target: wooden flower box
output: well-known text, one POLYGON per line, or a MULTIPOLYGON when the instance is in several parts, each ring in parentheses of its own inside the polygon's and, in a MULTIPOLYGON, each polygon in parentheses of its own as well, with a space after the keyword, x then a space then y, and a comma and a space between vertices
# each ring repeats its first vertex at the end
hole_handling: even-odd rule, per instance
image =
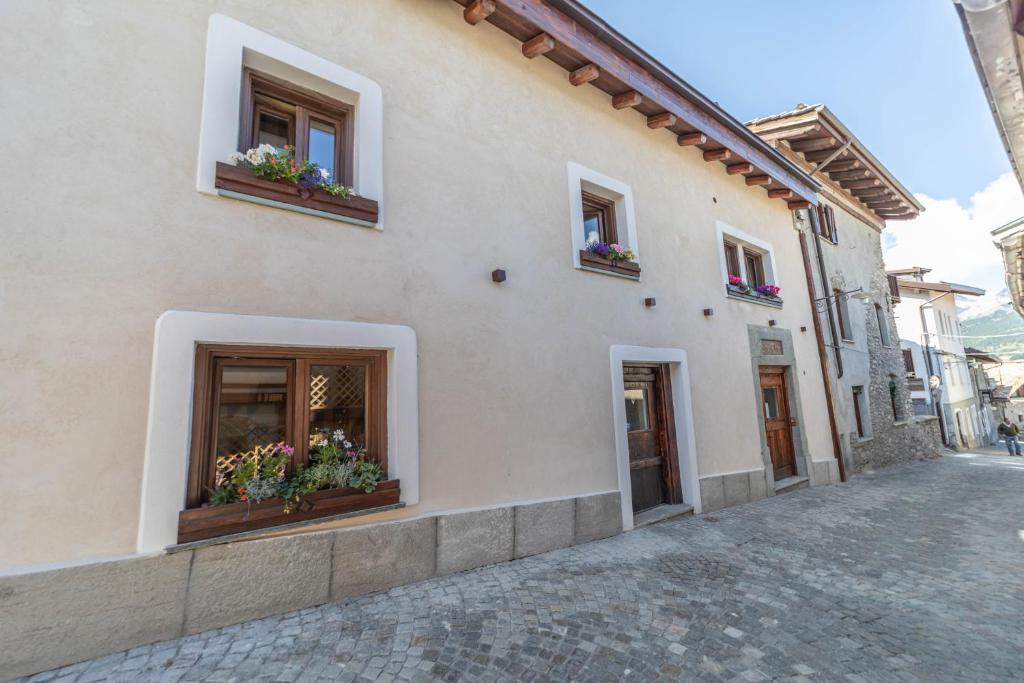
POLYGON ((244 502, 185 510, 179 513, 178 543, 185 543, 259 529, 373 508, 397 504, 400 496, 400 481, 396 479, 381 482, 372 493, 366 493, 358 489, 348 488, 322 490, 302 497, 290 513, 284 513, 284 500, 277 498, 250 504, 244 502))
POLYGON ((639 264, 632 261, 615 261, 606 258, 587 250, 580 250, 580 262, 581 266, 588 268, 607 271, 628 277, 638 279, 641 271, 639 264))
POLYGON ((302 190, 295 184, 287 181, 271 180, 254 175, 245 168, 222 162, 218 162, 216 167, 215 188, 229 192, 291 205, 314 211, 350 218, 370 224, 377 224, 379 215, 378 204, 375 200, 359 197, 344 198, 332 195, 322 189, 302 190))

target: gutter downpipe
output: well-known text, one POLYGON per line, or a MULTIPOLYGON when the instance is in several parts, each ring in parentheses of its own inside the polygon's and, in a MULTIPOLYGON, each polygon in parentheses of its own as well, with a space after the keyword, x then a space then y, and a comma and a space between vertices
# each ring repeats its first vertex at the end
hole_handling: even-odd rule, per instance
MULTIPOLYGON (((929 379, 935 374, 932 361, 931 349, 929 341, 930 337, 925 314, 925 307, 932 308, 934 302, 946 296, 950 292, 943 292, 927 301, 919 307, 919 314, 922 326, 925 356, 929 379)), ((933 411, 936 417, 938 417, 942 441, 944 445, 949 446, 947 435, 947 430, 941 409, 939 400, 933 393, 933 411)), ((931 388, 929 385, 929 390, 931 393, 931 388)))
POLYGON ((798 234, 800 243, 809 297, 822 376, 833 448, 841 481, 845 482, 847 479, 835 414, 828 363, 821 323, 817 312, 813 271, 807 243, 807 238, 804 230, 799 230, 798 234))

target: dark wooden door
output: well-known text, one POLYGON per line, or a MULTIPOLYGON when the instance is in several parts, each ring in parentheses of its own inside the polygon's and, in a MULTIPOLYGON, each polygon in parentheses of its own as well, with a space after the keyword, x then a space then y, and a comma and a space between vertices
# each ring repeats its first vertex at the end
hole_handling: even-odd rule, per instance
POLYGON ((760 372, 761 396, 767 441, 772 461, 775 479, 778 480, 796 475, 792 431, 792 422, 789 410, 784 367, 761 367, 760 372))
POLYGON ((624 388, 633 511, 638 512, 665 503, 681 502, 669 373, 666 366, 629 365, 624 367, 624 388))

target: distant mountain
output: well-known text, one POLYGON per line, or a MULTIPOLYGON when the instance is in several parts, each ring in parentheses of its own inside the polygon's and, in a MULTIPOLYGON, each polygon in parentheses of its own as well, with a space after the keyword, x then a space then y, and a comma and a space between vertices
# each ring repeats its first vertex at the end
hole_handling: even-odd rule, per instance
POLYGON ((961 325, 964 345, 997 355, 1003 360, 1024 360, 1024 321, 1009 304, 1005 304, 989 312, 962 320, 961 325))

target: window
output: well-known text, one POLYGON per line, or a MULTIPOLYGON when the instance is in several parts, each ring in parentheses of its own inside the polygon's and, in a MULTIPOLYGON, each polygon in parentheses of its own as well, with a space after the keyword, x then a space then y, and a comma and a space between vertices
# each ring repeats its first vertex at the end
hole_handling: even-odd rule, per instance
POLYGON ((836 225, 834 213, 832 207, 826 204, 820 204, 817 208, 818 216, 818 234, 827 239, 833 243, 837 243, 838 241, 836 225))
POLYGON ((728 275, 742 278, 739 262, 739 246, 726 240, 724 243, 725 256, 728 275))
POLYGON ((634 280, 639 280, 641 272, 636 236, 635 215, 631 188, 624 183, 591 170, 574 162, 568 162, 570 225, 574 266, 579 269, 595 272, 607 273, 634 280), (619 254, 632 252, 624 257, 609 258, 610 248, 602 245, 618 245, 619 254))
POLYGON ((857 437, 862 438, 866 438, 866 433, 864 415, 867 414, 863 386, 852 386, 853 402, 857 437))
POLYGON ((850 316, 847 296, 839 289, 833 289, 833 295, 835 299, 838 324, 841 338, 845 341, 852 341, 852 332, 850 328, 850 316))
POLYGON ((625 401, 627 432, 631 432, 646 431, 650 429, 650 413, 648 392, 646 388, 625 389, 625 401))
POLYGON ((614 201, 586 191, 581 191, 581 198, 583 209, 583 219, 584 239, 587 244, 598 242, 611 244, 618 243, 614 201))
POLYGON ((747 282, 750 287, 756 288, 766 284, 763 257, 760 253, 745 248, 744 254, 747 282))
POLYGON ((193 428, 186 507, 195 508, 206 502, 215 487, 217 468, 227 457, 281 441, 295 448, 289 468, 308 463, 311 438, 340 429, 355 446, 365 446, 369 458, 380 463, 387 476, 386 413, 386 351, 367 350, 314 349, 244 346, 199 345, 196 353, 193 428))
POLYGON ((309 160, 328 170, 331 181, 351 185, 352 167, 351 141, 353 119, 351 106, 252 69, 244 69, 242 95, 242 117, 239 146, 241 152, 264 143, 281 149, 286 144, 293 146, 298 160, 309 160))
POLYGON ((886 317, 886 312, 879 304, 875 304, 874 307, 879 331, 880 341, 882 346, 889 346, 890 342, 887 322, 886 317))
POLYGON ((730 296, 777 306, 782 304, 780 297, 760 296, 754 292, 760 286, 777 284, 775 280, 774 262, 771 245, 724 224, 719 222, 718 230, 722 276, 726 284, 726 294, 730 296), (730 281, 739 278, 742 283, 734 284, 730 281))
POLYGON ((890 405, 894 422, 900 422, 902 418, 902 412, 900 409, 898 399, 898 385, 896 380, 896 376, 890 373, 888 385, 890 400, 890 405))
POLYGON ((911 349, 902 349, 903 360, 907 375, 910 376, 916 376, 916 373, 914 363, 913 353, 911 349))

